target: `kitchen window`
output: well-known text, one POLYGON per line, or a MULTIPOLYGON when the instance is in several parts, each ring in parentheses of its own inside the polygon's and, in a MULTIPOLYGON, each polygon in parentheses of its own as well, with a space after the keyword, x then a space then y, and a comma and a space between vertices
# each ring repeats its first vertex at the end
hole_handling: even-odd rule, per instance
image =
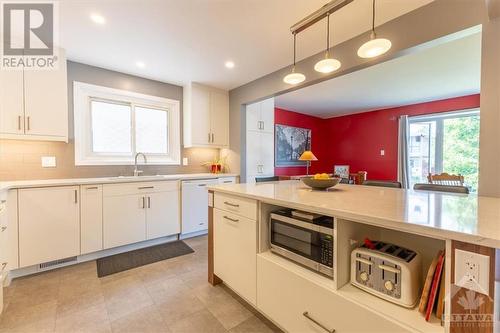
POLYGON ((411 189, 415 183, 427 183, 428 173, 437 174, 444 172, 464 175, 465 185, 469 187, 472 192, 477 192, 478 180, 479 148, 479 127, 480 117, 478 109, 411 117, 409 119, 408 158, 410 185, 411 189))
POLYGON ((77 82, 74 82, 75 165, 126 165, 133 164, 135 154, 141 152, 147 155, 149 164, 180 165, 180 124, 179 101, 77 82))

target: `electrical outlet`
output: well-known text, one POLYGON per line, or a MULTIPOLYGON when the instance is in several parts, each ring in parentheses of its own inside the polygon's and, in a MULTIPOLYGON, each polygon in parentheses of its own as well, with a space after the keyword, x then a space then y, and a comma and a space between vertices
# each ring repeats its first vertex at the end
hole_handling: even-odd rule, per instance
POLYGON ((56 167, 56 157, 54 156, 42 156, 41 159, 41 163, 43 168, 51 168, 56 167))
POLYGON ((385 151, 383 148, 381 151, 380 149, 380 154, 381 156, 385 156, 385 151))
POLYGON ((488 295, 489 293, 490 257, 481 254, 455 249, 455 283, 456 285, 488 295))
POLYGON ((189 158, 185 157, 183 159, 183 166, 187 166, 188 164, 188 159, 189 158))

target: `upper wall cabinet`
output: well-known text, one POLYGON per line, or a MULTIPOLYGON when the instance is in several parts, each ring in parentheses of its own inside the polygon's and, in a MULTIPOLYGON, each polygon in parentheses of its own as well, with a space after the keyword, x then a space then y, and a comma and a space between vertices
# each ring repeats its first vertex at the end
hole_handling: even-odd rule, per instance
POLYGON ((184 87, 184 110, 183 114, 184 124, 184 147, 211 147, 221 148, 229 146, 229 101, 228 92, 196 83, 192 83, 184 87))
POLYGON ((259 102, 247 105, 246 110, 246 124, 247 130, 263 132, 274 133, 274 98, 270 98, 259 102))
POLYGON ((0 138, 13 139, 58 141, 68 141, 67 63, 64 50, 60 49, 58 69, 52 70, 3 71, 0 77, 0 138))

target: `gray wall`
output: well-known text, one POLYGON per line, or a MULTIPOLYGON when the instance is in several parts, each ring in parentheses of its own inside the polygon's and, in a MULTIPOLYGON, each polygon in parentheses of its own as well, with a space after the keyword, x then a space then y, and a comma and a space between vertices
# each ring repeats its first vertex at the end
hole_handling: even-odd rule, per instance
MULTIPOLYGON (((129 75, 83 64, 69 61, 68 68, 69 139, 69 143, 40 141, 0 140, 0 180, 44 179, 53 178, 66 178, 99 177, 123 175, 131 175, 133 171, 133 166, 75 166, 74 161, 73 96, 73 82, 77 81, 168 98, 181 101, 181 110, 183 91, 182 87, 129 75), (56 156, 57 168, 41 168, 41 156, 56 156)), ((211 160, 220 153, 217 149, 192 149, 182 149, 182 156, 189 159, 189 166, 146 166, 142 168, 146 174, 161 174, 207 172, 207 167, 200 165, 206 161, 211 160)))
MULTIPOLYGON (((359 46, 369 38, 369 32, 333 47, 333 52, 342 62, 342 69, 331 75, 324 75, 313 71, 314 64, 325 54, 322 52, 307 58, 297 63, 297 69, 306 75, 306 81, 299 86, 291 87, 283 83, 282 79, 292 68, 284 68, 230 91, 230 156, 229 161, 233 170, 239 170, 244 180, 245 172, 245 104, 254 101, 281 94, 336 77, 392 59, 396 58, 423 48, 433 46, 453 38, 458 38, 477 30, 477 25, 489 23, 488 14, 485 0, 437 0, 429 4, 388 22, 377 28, 378 34, 382 36, 386 36, 392 41, 393 46, 387 54, 377 59, 369 60, 359 58, 356 53, 359 46)), ((481 142, 481 156, 491 160, 499 159, 500 151, 488 147, 488 143, 481 142)), ((494 118, 500 112, 494 105, 485 109, 481 108, 481 114, 487 114, 494 118)), ((480 188, 481 194, 500 196, 500 186, 490 186, 493 188, 484 191, 480 188)), ((480 178, 489 179, 494 176, 481 162, 481 169, 480 178)), ((499 131, 492 128, 482 128, 482 136, 486 136, 488 142, 490 133, 495 134, 499 131)), ((486 94, 493 94, 498 97, 498 84, 492 81, 491 85, 497 88, 496 92, 481 92, 481 98, 486 94)), ((482 52, 490 52, 488 48, 494 47, 491 42, 482 52)), ((489 54, 493 57, 498 57, 498 53, 493 51, 489 54)), ((483 71, 488 71, 489 65, 483 65, 483 71)), ((486 122, 489 117, 487 115, 481 122, 486 122)), ((493 140, 493 144, 498 146, 498 142, 493 140)), ((497 120, 495 127, 499 124, 497 120)))

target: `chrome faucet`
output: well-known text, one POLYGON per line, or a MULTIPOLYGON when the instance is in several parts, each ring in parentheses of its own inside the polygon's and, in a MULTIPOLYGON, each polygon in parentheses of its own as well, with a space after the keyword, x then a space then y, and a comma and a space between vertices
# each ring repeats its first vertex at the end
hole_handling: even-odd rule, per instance
POLYGON ((135 160, 134 177, 139 176, 143 171, 138 169, 138 157, 141 155, 143 157, 145 165, 146 163, 147 165, 147 159, 144 153, 138 152, 135 156, 135 160))

